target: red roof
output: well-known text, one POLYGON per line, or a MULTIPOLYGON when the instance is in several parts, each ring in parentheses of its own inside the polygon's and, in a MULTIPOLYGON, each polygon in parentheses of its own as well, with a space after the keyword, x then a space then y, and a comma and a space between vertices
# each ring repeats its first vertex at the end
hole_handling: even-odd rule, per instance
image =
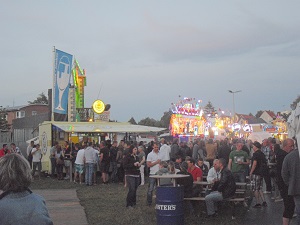
POLYGON ((268 113, 270 117, 275 118, 276 118, 276 114, 272 111, 266 111, 266 113, 268 113))

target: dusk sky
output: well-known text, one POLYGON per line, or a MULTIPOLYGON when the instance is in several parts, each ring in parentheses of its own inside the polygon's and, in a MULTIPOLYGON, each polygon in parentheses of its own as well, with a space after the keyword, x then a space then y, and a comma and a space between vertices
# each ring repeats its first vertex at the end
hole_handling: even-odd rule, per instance
POLYGON ((111 120, 127 121, 133 116, 137 122, 147 117, 159 120, 165 111, 169 110, 171 103, 179 100, 178 96, 195 98, 201 100, 203 108, 210 100, 216 109, 227 111, 233 111, 232 95, 227 90, 242 90, 234 96, 236 113, 255 114, 259 110, 268 110, 279 111, 290 110, 290 105, 300 94, 300 28, 300 1, 260 1, 256 0, 248 1, 153 0, 103 1, 99 0, 89 1, 63 1, 59 0, 45 1, 8 1, 0 0, 0 24, 1 30, 0 41, 1 45, 0 57, 2 76, 0 103, 2 107, 24 105, 33 100, 42 92, 46 94, 48 89, 52 88, 53 64, 53 46, 74 56, 86 71, 87 83, 85 90, 85 107, 90 107, 93 101, 99 98, 111 105, 111 120))

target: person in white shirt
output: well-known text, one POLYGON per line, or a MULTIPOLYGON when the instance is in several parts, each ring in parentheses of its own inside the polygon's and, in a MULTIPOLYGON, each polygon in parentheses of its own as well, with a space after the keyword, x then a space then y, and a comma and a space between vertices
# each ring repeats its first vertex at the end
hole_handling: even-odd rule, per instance
POLYGON ((81 185, 82 183, 82 181, 84 169, 84 149, 82 149, 78 151, 75 162, 75 170, 74 179, 74 183, 77 183, 77 180, 79 176, 79 181, 81 185))
POLYGON ((41 155, 40 145, 38 144, 35 146, 34 146, 31 152, 32 156, 33 156, 32 159, 33 164, 32 175, 33 177, 35 174, 36 169, 38 166, 38 170, 39 180, 40 178, 42 166, 41 163, 42 153, 41 155))
POLYGON ((219 160, 217 159, 216 158, 213 162, 213 167, 211 168, 210 169, 207 176, 207 181, 209 184, 213 184, 214 182, 219 180, 220 179, 220 175, 218 167, 219 164, 219 160))
MULTIPOLYGON (((154 143, 153 146, 153 150, 148 154, 147 159, 147 165, 149 169, 150 167, 150 175, 155 175, 159 170, 159 164, 161 161, 161 159, 159 151, 159 147, 158 143, 154 143)), ((149 177, 149 185, 147 195, 147 204, 150 206, 152 203, 152 197, 153 191, 155 187, 156 179, 154 178, 149 177)))
POLYGON ((99 156, 100 153, 99 150, 98 150, 94 148, 95 154, 94 168, 93 175, 93 180, 95 182, 93 182, 95 186, 97 183, 97 171, 100 159, 99 156))
POLYGON ((160 142, 161 142, 161 146, 159 152, 161 156, 161 161, 165 161, 168 162, 170 161, 170 157, 171 147, 167 145, 165 140, 163 137, 160 142))
POLYGON ((91 142, 89 142, 87 147, 84 152, 85 168, 85 182, 87 186, 92 186, 92 181, 94 169, 94 165, 96 158, 95 149, 92 147, 93 143, 91 142))

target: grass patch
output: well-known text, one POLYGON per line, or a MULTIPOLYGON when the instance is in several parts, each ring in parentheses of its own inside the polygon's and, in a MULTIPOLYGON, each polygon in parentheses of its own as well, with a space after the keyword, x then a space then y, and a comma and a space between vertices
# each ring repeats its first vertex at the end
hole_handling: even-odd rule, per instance
MULTIPOLYGON (((127 188, 119 184, 111 184, 107 185, 99 184, 95 186, 88 186, 76 184, 68 181, 59 181, 55 179, 47 178, 43 178, 40 180, 35 180, 30 187, 32 190, 37 189, 76 189, 78 198, 80 199, 80 203, 84 208, 89 225, 96 225, 100 224, 107 225, 154 225, 156 224, 156 218, 155 203, 151 206, 146 206, 146 195, 148 186, 146 185, 138 187, 137 198, 137 206, 132 209, 126 209, 126 204, 127 188)), ((185 224, 192 225, 202 224, 209 225, 225 225, 229 224, 234 225, 242 224, 243 219, 247 210, 241 203, 236 208, 236 220, 231 220, 231 207, 226 203, 223 204, 217 218, 205 219, 205 214, 206 208, 204 202, 197 202, 196 211, 197 215, 185 215, 185 224)), ((98 183, 100 183, 100 178, 98 177, 98 183)), ((154 198, 152 202, 156 202, 154 198)))

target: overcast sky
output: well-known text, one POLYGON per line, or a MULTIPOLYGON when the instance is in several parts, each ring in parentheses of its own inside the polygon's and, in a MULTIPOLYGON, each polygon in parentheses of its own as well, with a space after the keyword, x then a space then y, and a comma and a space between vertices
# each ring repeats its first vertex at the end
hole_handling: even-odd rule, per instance
POLYGON ((0 106, 24 105, 29 100, 34 100, 42 92, 46 93, 52 86, 53 63, 53 46, 74 56, 86 71, 87 83, 85 90, 85 106, 90 107, 93 101, 99 98, 111 105, 111 118, 120 121, 127 121, 133 116, 137 121, 147 117, 158 119, 171 107, 171 103, 178 101, 179 97, 191 97, 202 100, 202 107, 210 100, 214 107, 227 111, 233 111, 232 95, 227 90, 243 90, 235 95, 235 107, 237 113, 254 114, 259 110, 269 110, 280 111, 287 110, 300 93, 300 28, 300 1, 283 1, 279 0, 261 1, 229 1, 172 0, 82 1, 42 0, 10 1, 0 0, 0 23, 1 31, 0 40, 1 84, 0 106))

